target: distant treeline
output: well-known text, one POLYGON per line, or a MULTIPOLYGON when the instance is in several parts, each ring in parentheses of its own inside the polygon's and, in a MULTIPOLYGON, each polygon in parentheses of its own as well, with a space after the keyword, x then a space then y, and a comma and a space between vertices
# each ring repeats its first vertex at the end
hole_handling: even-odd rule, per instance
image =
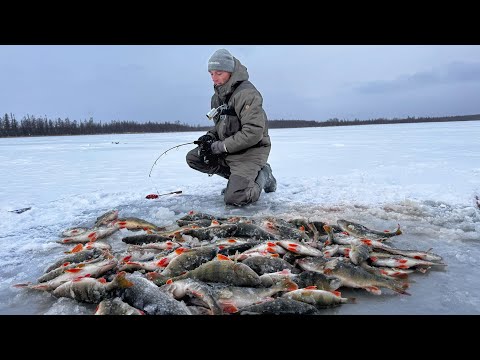
MULTIPOLYGON (((134 121, 112 121, 108 123, 96 122, 92 118, 81 121, 57 118, 56 120, 32 116, 27 116, 17 121, 14 115, 6 113, 0 120, 0 137, 75 135, 109 134, 132 133, 152 133, 198 131, 207 131, 211 126, 190 125, 177 121, 173 123, 167 122, 162 123, 154 122, 139 123, 134 121)), ((480 114, 471 115, 436 117, 410 117, 401 119, 397 118, 389 119, 383 118, 364 120, 342 120, 335 118, 324 121, 304 120, 269 120, 268 124, 270 129, 281 128, 293 128, 362 125, 381 124, 409 123, 432 122, 467 121, 480 120, 480 114)))
POLYGON ((435 122, 464 121, 469 121, 480 120, 480 114, 474 115, 449 116, 439 117, 418 117, 396 118, 391 119, 383 118, 364 120, 354 119, 356 120, 341 120, 337 118, 330 119, 326 121, 300 120, 269 120, 269 128, 288 128, 311 127, 345 126, 358 125, 385 124, 408 123, 435 122))

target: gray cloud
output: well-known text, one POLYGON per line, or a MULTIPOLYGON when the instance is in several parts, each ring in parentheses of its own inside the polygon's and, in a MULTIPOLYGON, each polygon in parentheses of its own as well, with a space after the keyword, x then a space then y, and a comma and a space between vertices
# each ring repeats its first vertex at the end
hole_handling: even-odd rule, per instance
POLYGON ((409 75, 402 75, 393 80, 387 81, 376 81, 366 82, 359 85, 355 86, 355 90, 361 93, 379 93, 405 91, 414 90, 425 87, 437 85, 455 84, 459 83, 474 82, 480 82, 480 62, 474 63, 454 62, 429 71, 419 72, 409 75))

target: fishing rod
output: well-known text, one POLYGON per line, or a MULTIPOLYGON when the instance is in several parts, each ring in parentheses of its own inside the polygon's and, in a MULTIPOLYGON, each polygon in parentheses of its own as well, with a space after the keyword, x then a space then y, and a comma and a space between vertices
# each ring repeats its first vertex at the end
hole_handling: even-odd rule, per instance
MULTIPOLYGON (((176 148, 183 146, 193 144, 197 144, 198 146, 199 142, 198 141, 195 141, 186 143, 178 145, 177 145, 168 149, 158 156, 151 168, 149 173, 149 177, 150 179, 153 168, 156 164, 159 159, 169 151, 176 148)), ((161 196, 173 194, 181 194, 182 192, 181 190, 177 191, 174 191, 163 194, 159 194, 159 193, 155 186, 154 186, 157 191, 157 194, 149 194, 145 197, 148 199, 156 199, 161 196)))

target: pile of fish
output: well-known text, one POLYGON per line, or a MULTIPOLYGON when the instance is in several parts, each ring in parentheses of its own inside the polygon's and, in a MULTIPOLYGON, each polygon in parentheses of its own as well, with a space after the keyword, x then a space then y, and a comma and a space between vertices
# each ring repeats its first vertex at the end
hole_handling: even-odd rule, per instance
POLYGON ((44 274, 34 283, 15 284, 15 287, 47 291, 56 297, 67 297, 80 302, 98 304, 95 315, 177 315, 322 314, 322 309, 355 303, 356 298, 342 297, 342 288, 359 288, 376 295, 388 290, 402 295, 410 295, 406 290, 409 286, 408 275, 415 271, 425 272, 432 267, 446 266, 441 257, 429 251, 407 250, 388 245, 392 238, 401 235, 400 225, 393 231, 372 230, 361 224, 341 219, 333 224, 299 218, 287 220, 275 217, 221 217, 194 211, 178 219, 170 228, 160 227, 145 220, 133 217, 119 218, 118 210, 111 210, 97 218, 93 227, 75 227, 63 231, 57 242, 67 245, 75 245, 44 270, 44 274), (113 240, 112 235, 121 229, 126 236, 113 240))

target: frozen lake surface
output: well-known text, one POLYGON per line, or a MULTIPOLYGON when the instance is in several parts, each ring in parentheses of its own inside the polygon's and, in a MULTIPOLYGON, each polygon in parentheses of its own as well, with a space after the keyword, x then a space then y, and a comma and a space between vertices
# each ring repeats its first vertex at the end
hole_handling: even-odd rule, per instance
MULTIPOLYGON (((448 267, 411 275, 410 297, 385 290, 379 297, 359 289, 342 289, 342 295, 356 297, 357 302, 326 310, 324 314, 460 314, 480 314, 480 211, 474 198, 480 194, 480 121, 459 122, 379 125, 270 130, 272 149, 269 162, 278 181, 277 192, 262 195, 257 203, 241 208, 225 206, 220 192, 226 183, 225 179, 196 172, 187 166, 184 156, 194 145, 186 145, 170 151, 156 163, 149 178, 151 166, 160 154, 171 147, 196 140, 204 132, 20 138, 0 139, 0 254, 3 260, 0 270, 0 314, 92 314, 96 306, 64 298, 56 298, 49 293, 12 287, 15 283, 35 282, 44 269, 71 247, 56 242, 63 230, 76 226, 92 226, 98 216, 112 209, 119 209, 119 217, 138 217, 160 226, 174 226, 175 220, 192 210, 218 215, 277 216, 288 220, 299 217, 335 224, 338 219, 347 219, 378 230, 395 229, 399 223, 404 234, 394 238, 390 244, 400 248, 432 251, 442 256, 448 267), (149 193, 166 193, 181 190, 183 194, 163 196, 154 200, 144 198, 149 193), (26 207, 32 208, 20 214, 9 211, 26 207)), ((113 247, 118 246, 122 237, 133 234, 123 228, 107 240, 113 247)))

